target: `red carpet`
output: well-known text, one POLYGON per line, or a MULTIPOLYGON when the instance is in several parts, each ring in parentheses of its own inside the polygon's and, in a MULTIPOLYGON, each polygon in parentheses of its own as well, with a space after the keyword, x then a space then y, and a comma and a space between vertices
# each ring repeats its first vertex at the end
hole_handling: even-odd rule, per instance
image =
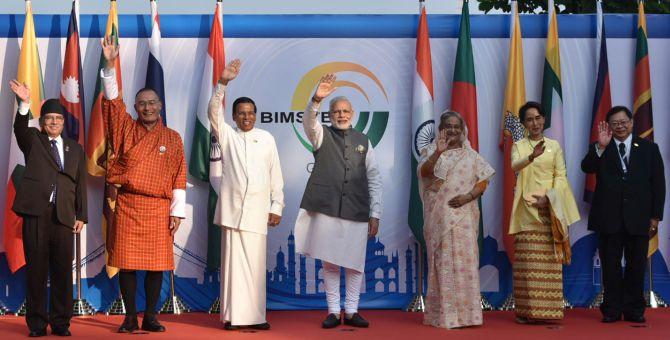
MULTIPOLYGON (((524 339, 542 340, 555 339, 567 340, 572 339, 605 339, 609 340, 622 339, 630 340, 657 339, 670 339, 670 309, 646 310, 647 324, 638 325, 622 321, 612 324, 601 324, 598 310, 577 309, 566 312, 566 317, 562 322, 551 325, 519 325, 514 322, 513 312, 486 312, 484 326, 457 330, 438 329, 421 324, 422 314, 392 310, 362 311, 362 313, 371 323, 371 329, 355 329, 343 326, 329 330, 320 329, 320 325, 326 311, 272 311, 268 313, 268 320, 272 326, 271 331, 224 331, 217 316, 203 313, 190 313, 177 316, 171 315, 160 315, 159 319, 167 328, 167 333, 134 333, 142 338, 187 340, 186 339, 311 339, 325 340, 332 339, 401 339, 416 340, 439 339, 479 339, 483 340, 524 339)), ((97 315, 92 317, 73 318, 71 329, 73 337, 87 339, 126 339, 130 335, 114 333, 124 317, 97 315)), ((4 316, 0 318, 0 340, 27 338, 28 331, 23 317, 4 316)))

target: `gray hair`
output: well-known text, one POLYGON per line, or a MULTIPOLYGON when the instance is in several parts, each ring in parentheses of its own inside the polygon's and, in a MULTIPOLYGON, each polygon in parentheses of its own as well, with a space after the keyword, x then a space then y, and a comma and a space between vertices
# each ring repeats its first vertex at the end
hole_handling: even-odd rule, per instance
POLYGON ((446 123, 447 119, 451 117, 455 117, 459 120, 461 127, 462 132, 461 133, 461 143, 467 140, 468 131, 467 126, 461 114, 455 111, 447 109, 440 115, 440 120, 438 128, 438 131, 443 129, 446 123))
POLYGON ((347 97, 343 96, 338 96, 333 98, 332 98, 329 103, 329 112, 333 112, 332 111, 334 107, 338 102, 345 101, 349 104, 353 111, 353 107, 350 101, 347 97))

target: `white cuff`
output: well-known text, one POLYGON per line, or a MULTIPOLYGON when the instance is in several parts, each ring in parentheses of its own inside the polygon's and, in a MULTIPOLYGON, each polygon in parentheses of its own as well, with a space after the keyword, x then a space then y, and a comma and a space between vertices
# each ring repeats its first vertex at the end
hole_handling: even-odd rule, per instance
POLYGON ((186 199, 186 193, 184 189, 173 189, 173 195, 171 203, 170 212, 170 216, 182 218, 186 217, 185 211, 186 199))
POLYGON ((270 209, 270 213, 274 214, 278 216, 282 216, 282 213, 283 207, 280 203, 276 202, 272 202, 270 209))
POLYGON ((100 72, 100 76, 102 81, 104 90, 103 90, 105 98, 109 100, 117 99, 118 95, 118 86, 116 80, 115 68, 108 70, 104 67, 100 72))
POLYGON ((598 143, 597 143, 594 145, 596 153, 598 157, 601 157, 604 152, 604 149, 600 149, 598 143))
POLYGON ((26 103, 20 100, 18 110, 19 114, 24 115, 28 114, 30 107, 31 104, 29 103, 30 102, 26 103))

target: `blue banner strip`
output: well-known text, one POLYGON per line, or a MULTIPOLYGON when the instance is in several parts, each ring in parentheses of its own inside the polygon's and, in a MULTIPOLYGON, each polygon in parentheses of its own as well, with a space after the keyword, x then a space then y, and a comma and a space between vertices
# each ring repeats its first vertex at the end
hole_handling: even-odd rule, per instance
MULTIPOLYGON (((224 36, 231 38, 412 38, 416 37, 417 15, 225 15, 224 20, 224 36)), ((162 36, 166 38, 208 38, 212 21, 212 15, 161 15, 161 26, 162 36)), ((508 38, 509 15, 471 15, 472 38, 508 38)), ((596 34, 596 16, 592 14, 586 15, 559 15, 559 37, 564 38, 594 38, 596 34)), ((607 38, 634 38, 638 15, 628 14, 605 15, 607 38)), ((36 32, 38 37, 66 37, 69 15, 35 15, 36 32)), ((458 34, 460 15, 429 15, 429 30, 432 38, 457 38, 458 34)), ((121 37, 139 37, 148 38, 150 34, 150 15, 119 15, 121 37)), ((521 15, 522 34, 524 38, 545 38, 547 31, 547 15, 521 15)), ((0 14, 0 37, 8 37, 12 38, 21 36, 24 24, 24 14, 0 14)), ((102 15, 81 15, 81 37, 101 37, 105 29, 107 14, 102 15)), ((670 38, 670 15, 658 15, 647 15, 649 38, 670 38)))

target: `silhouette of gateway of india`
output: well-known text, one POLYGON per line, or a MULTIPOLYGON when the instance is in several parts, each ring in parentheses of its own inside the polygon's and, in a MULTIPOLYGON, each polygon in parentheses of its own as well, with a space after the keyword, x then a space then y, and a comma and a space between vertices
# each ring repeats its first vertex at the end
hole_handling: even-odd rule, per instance
MULTIPOLYGON (((266 272, 268 296, 273 295, 284 298, 296 298, 301 300, 305 298, 313 299, 325 296, 322 272, 322 261, 317 259, 313 259, 313 269, 310 273, 313 284, 308 288, 307 258, 299 253, 299 265, 298 276, 296 276, 296 257, 294 236, 291 231, 287 240, 287 254, 285 254, 281 246, 276 254, 276 263, 275 268, 266 272)), ((368 239, 366 252, 365 275, 365 291, 360 295, 364 299, 379 296, 385 296, 389 294, 409 295, 414 292, 415 275, 413 275, 414 259, 413 251, 409 247, 405 252, 405 271, 404 290, 400 290, 399 265, 399 255, 397 251, 389 257, 384 254, 385 247, 378 238, 368 239)), ((342 275, 342 286, 344 286, 344 275, 342 275)))

